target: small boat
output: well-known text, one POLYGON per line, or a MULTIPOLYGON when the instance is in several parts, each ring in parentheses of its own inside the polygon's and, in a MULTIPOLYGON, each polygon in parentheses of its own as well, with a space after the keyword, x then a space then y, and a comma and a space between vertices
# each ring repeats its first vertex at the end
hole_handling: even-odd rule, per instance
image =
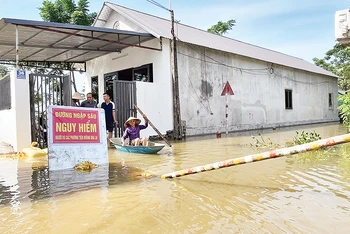
POLYGON ((163 144, 157 143, 150 141, 148 141, 148 145, 146 146, 133 146, 127 145, 123 146, 121 140, 118 138, 111 138, 110 141, 115 147, 118 151, 119 150, 123 152, 135 153, 142 154, 155 154, 164 148, 165 145, 163 144))

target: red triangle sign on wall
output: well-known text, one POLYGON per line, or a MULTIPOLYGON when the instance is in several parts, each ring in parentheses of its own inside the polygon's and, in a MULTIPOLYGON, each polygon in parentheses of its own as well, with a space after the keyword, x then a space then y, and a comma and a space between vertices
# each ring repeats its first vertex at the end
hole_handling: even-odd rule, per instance
POLYGON ((234 93, 228 81, 226 82, 228 83, 226 83, 222 92, 221 96, 230 95, 234 95, 234 93))

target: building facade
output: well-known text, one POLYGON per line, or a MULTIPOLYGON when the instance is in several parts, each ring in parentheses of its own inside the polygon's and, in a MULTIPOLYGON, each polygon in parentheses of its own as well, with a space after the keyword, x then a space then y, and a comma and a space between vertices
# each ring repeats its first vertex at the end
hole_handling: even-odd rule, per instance
MULTIPOLYGON (((325 122, 338 121, 337 103, 336 99, 338 90, 337 77, 331 73, 301 59, 213 34, 181 24, 176 24, 175 32, 178 39, 178 60, 181 120, 186 121, 187 135, 198 135, 224 131, 226 120, 225 111, 226 99, 220 95, 226 82, 230 83, 235 95, 229 97, 228 106, 228 125, 230 131, 244 130, 325 122)), ((99 14, 93 26, 140 32, 151 33, 156 38, 143 43, 143 45, 155 47, 160 46, 161 52, 130 47, 125 49, 120 53, 112 53, 87 61, 86 90, 92 90, 99 94, 96 97, 101 101, 103 92, 113 89, 115 95, 117 86, 121 82, 136 82, 136 103, 147 115, 163 134, 173 128, 173 115, 170 34, 170 21, 110 3, 105 3, 99 14)), ((151 128, 143 131, 143 135, 156 135, 151 128)), ((129 95, 118 93, 115 99, 129 95)), ((121 106, 117 106, 117 110, 123 110, 121 106)))

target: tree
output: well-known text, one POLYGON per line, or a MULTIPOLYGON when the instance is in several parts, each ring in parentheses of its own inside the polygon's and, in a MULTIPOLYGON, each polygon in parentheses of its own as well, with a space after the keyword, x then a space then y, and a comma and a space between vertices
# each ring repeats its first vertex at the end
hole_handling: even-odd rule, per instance
POLYGON ((342 103, 338 108, 340 112, 340 116, 344 124, 349 130, 350 126, 350 91, 349 93, 350 85, 350 48, 339 44, 336 44, 333 48, 328 51, 323 59, 314 58, 313 60, 317 66, 319 66, 329 71, 334 73, 335 75, 339 76, 338 83, 338 87, 348 92, 342 95, 337 99, 342 103))
POLYGON ((0 65, 0 77, 6 76, 9 72, 8 68, 6 66, 2 65, 0 65))
POLYGON ((324 58, 323 59, 315 58, 313 60, 317 66, 319 66, 326 70, 327 70, 333 73, 339 77, 338 85, 340 89, 345 90, 349 90, 350 88, 350 48, 339 44, 336 44, 333 48, 326 52, 326 54, 324 58))
POLYGON ((89 13, 89 1, 87 0, 80 0, 78 3, 77 9, 72 13, 71 18, 71 23, 79 25, 92 25, 96 17, 97 17, 97 13, 95 12, 89 13))
MULTIPOLYGON (((88 26, 92 25, 94 21, 98 14, 95 12, 90 13, 89 8, 89 0, 79 0, 77 3, 73 0, 57 0, 53 1, 49 0, 44 0, 41 7, 37 8, 39 9, 41 18, 45 21, 51 22, 71 24, 82 25, 88 26)), ((70 70, 72 79, 73 86, 75 91, 77 91, 72 64, 63 63, 55 63, 51 65, 50 69, 39 69, 38 71, 41 73, 46 73, 58 75, 62 75, 64 70, 70 70)))
POLYGON ((90 26, 94 21, 98 13, 95 12, 89 13, 89 0, 79 0, 77 5, 74 0, 56 0, 53 2, 49 0, 44 0, 41 7, 39 7, 40 15, 44 21, 62 23, 68 23, 73 24, 90 26))
POLYGON ((343 125, 345 125, 348 129, 348 133, 350 129, 350 94, 348 93, 342 94, 344 95, 339 96, 338 100, 342 102, 342 103, 338 108, 340 111, 340 117, 342 120, 343 125))
POLYGON ((219 22, 208 29, 207 31, 218 35, 222 35, 227 33, 229 31, 235 26, 236 22, 235 20, 231 19, 226 22, 219 21, 219 22))

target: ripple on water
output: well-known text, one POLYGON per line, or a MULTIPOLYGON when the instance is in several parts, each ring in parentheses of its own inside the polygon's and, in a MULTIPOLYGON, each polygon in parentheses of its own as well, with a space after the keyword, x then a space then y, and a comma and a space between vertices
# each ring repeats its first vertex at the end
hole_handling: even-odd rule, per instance
MULTIPOLYGON (((53 233, 75 232, 88 233, 139 233, 141 229, 143 233, 316 233, 328 233, 332 232, 347 233, 350 207, 350 173, 347 155, 350 146, 340 146, 328 151, 296 155, 203 173, 170 180, 162 180, 158 177, 164 173, 260 152, 250 147, 251 137, 247 134, 243 136, 176 143, 172 149, 166 148, 157 155, 139 155, 122 153, 115 150, 110 150, 110 165, 87 174, 83 174, 70 170, 50 174, 44 166, 32 170, 32 162, 12 161, 0 161, 0 199, 0 219, 4 224, 0 229, 13 233, 53 233), (149 179, 139 178, 139 174, 146 171, 157 175, 149 179)), ((294 128, 289 131, 266 132, 266 136, 281 144, 293 138, 295 132, 294 128)), ((339 133, 338 126, 322 126, 322 135, 339 133)))

